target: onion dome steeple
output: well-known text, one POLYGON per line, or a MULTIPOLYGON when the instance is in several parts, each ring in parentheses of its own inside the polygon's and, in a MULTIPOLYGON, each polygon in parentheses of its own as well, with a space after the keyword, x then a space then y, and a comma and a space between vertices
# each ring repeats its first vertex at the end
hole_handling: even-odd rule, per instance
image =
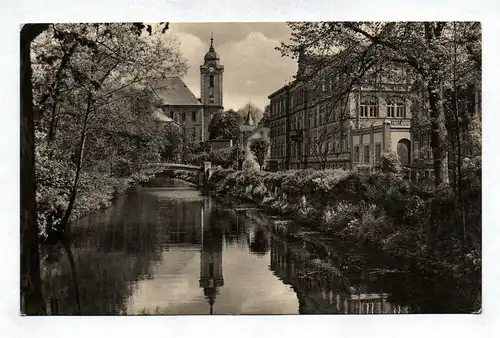
POLYGON ((205 54, 204 59, 206 64, 208 60, 209 61, 215 61, 218 65, 219 60, 220 60, 219 56, 215 51, 214 47, 213 46, 213 36, 211 36, 211 42, 210 44, 209 51, 205 54))

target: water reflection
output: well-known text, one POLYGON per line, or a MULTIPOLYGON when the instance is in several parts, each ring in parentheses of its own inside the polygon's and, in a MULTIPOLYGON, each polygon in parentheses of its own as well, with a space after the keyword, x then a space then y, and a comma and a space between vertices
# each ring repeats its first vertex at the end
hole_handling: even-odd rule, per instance
MULTIPOLYGON (((71 226, 74 237, 73 251, 76 259, 83 314, 264 314, 328 313, 333 314, 362 313, 406 313, 409 309, 403 304, 393 302, 384 281, 379 278, 358 278, 354 275, 345 276, 325 254, 303 243, 286 239, 286 232, 292 225, 272 227, 281 223, 254 211, 245 209, 229 209, 209 197, 205 197, 191 187, 169 181, 156 180, 153 185, 139 189, 116 200, 112 207, 81 219, 71 226)), ((47 250, 44 267, 45 297, 58 299, 59 314, 73 314, 75 310, 75 292, 67 259, 58 247, 47 250)))
MULTIPOLYGON (((218 218, 209 217, 209 222, 205 225, 203 221, 201 228, 203 229, 202 236, 202 241, 200 279, 199 283, 207 300, 210 307, 210 314, 213 314, 213 306, 218 293, 218 289, 224 285, 223 271, 222 267, 223 263, 222 256, 222 230, 219 226, 218 218)), ((205 206, 202 206, 202 215, 209 213, 211 208, 209 206, 207 211, 205 211, 205 206)))
POLYGON ((295 245, 275 237, 271 241, 271 269, 283 282, 292 286, 299 299, 299 313, 304 314, 373 314, 408 313, 408 307, 393 304, 388 301, 388 294, 383 292, 383 288, 379 285, 380 291, 376 292, 367 284, 348 287, 343 283, 342 277, 336 269, 328 266, 313 258, 295 245))

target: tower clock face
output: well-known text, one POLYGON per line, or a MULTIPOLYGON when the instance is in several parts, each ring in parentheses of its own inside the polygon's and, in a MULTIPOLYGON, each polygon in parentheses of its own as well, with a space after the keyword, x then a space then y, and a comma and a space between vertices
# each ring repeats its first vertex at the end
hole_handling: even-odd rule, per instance
POLYGON ((214 72, 214 67, 210 67, 209 70, 210 73, 214 72))

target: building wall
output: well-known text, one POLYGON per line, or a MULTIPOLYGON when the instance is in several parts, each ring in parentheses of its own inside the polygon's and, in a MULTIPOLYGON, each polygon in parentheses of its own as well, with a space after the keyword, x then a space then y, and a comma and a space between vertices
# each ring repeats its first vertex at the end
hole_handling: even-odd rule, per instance
POLYGON ((274 162, 273 166, 280 170, 287 169, 289 157, 289 149, 288 134, 289 130, 288 125, 289 113, 288 115, 289 99, 289 87, 285 87, 278 93, 272 97, 270 104, 270 118, 269 122, 270 126, 271 151, 270 162, 274 162))
MULTIPOLYGON (((381 125, 374 126, 367 128, 355 129, 351 131, 352 135, 351 141, 352 145, 351 157, 352 159, 352 168, 358 170, 372 171, 380 166, 380 157, 383 152, 398 152, 398 143, 402 140, 407 140, 409 146, 411 136, 409 128, 403 129, 399 126, 394 126, 388 121, 381 125), (368 158, 366 157, 366 153, 368 153, 368 158)), ((409 147, 407 151, 411 151, 409 147)))
MULTIPOLYGON (((338 77, 328 77, 328 71, 324 71, 318 76, 323 77, 322 85, 317 85, 312 89, 299 79, 288 84, 269 96, 271 117, 271 141, 272 145, 271 159, 280 163, 279 169, 337 167, 351 168, 352 147, 350 133, 357 128, 367 128, 383 124, 387 120, 396 125, 410 127, 412 114, 407 96, 409 84, 406 74, 402 71, 401 78, 391 81, 384 79, 379 79, 379 83, 364 82, 347 94, 345 101, 341 103, 341 108, 331 106, 336 100, 332 96, 336 81, 340 81, 338 77), (338 127, 340 112, 343 108, 347 109, 342 128, 338 127), (373 98, 374 104, 370 106, 368 98, 373 98), (317 135, 327 135, 318 137, 321 142, 315 141, 317 135), (324 149, 329 149, 325 155, 324 149), (283 152, 283 144, 286 145, 283 152)), ((391 142, 388 140, 383 144, 391 142)), ((394 147, 398 144, 396 140, 394 147)))
POLYGON ((163 107, 163 110, 166 115, 179 123, 193 140, 198 143, 206 140, 208 136, 208 122, 204 123, 209 119, 206 112, 202 106, 173 106, 169 105, 163 107))
POLYGON ((409 128, 408 130, 397 131, 395 130, 391 131, 391 151, 393 152, 397 152, 397 146, 399 141, 405 139, 409 141, 411 140, 410 132, 409 128))
POLYGON ((212 62, 204 65, 200 66, 200 86, 201 94, 200 98, 202 103, 207 106, 223 107, 223 78, 224 66, 218 65, 212 62), (214 81, 212 90, 210 84, 210 75, 214 76, 213 77, 214 81), (211 91, 214 99, 212 103, 210 100, 210 91, 211 91), (208 72, 210 67, 212 67, 215 69, 213 73, 208 72))

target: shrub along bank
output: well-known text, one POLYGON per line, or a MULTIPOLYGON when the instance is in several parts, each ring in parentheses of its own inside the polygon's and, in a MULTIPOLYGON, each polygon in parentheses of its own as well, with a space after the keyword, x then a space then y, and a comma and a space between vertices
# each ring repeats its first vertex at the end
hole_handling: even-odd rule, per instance
POLYGON ((464 167, 463 190, 465 228, 462 219, 462 209, 455 191, 448 186, 436 190, 426 185, 413 184, 399 175, 391 173, 362 174, 343 170, 298 170, 278 172, 237 172, 227 169, 217 169, 210 178, 210 184, 217 193, 251 201, 267 210, 292 217, 308 226, 335 237, 378 249, 392 256, 411 260, 414 267, 430 278, 446 276, 455 280, 458 288, 464 291, 468 306, 464 311, 477 309, 479 305, 481 255, 480 251, 481 217, 481 174, 480 157, 467 162, 464 167))
POLYGON ((182 170, 172 170, 166 172, 162 174, 162 176, 174 179, 177 179, 185 181, 193 184, 196 185, 198 184, 198 177, 199 173, 197 172, 182 170))

